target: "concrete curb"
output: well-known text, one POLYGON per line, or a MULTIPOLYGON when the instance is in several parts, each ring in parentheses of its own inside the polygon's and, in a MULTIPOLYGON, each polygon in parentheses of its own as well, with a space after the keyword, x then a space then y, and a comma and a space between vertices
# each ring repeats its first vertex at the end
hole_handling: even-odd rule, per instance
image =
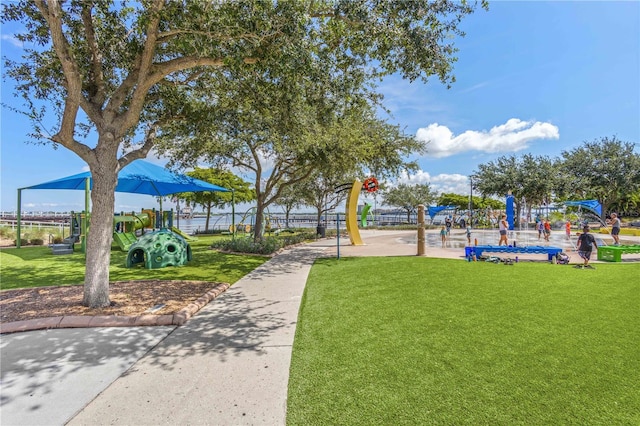
POLYGON ((228 289, 230 285, 226 283, 221 283, 179 311, 173 314, 163 315, 144 314, 136 316, 115 316, 111 315, 89 316, 62 316, 34 319, 0 324, 0 334, 4 334, 45 329, 68 328, 114 327, 152 326, 183 325, 201 309, 228 289))

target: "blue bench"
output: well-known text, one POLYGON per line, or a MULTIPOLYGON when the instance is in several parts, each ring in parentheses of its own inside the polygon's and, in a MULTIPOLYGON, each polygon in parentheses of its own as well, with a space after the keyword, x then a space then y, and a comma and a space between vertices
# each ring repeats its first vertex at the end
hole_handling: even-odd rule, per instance
POLYGON ((469 246, 465 247, 465 257, 473 256, 474 252, 477 257, 481 256, 483 252, 496 253, 513 253, 536 254, 547 254, 550 262, 554 256, 563 251, 562 248, 543 246, 518 246, 514 247, 510 246, 483 245, 481 246, 469 246))

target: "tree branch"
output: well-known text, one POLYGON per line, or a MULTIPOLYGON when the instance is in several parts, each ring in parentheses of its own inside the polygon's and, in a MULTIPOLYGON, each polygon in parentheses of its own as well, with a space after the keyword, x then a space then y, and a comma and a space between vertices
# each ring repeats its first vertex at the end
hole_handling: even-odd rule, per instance
POLYGON ((147 129, 144 141, 143 146, 124 155, 118 161, 120 168, 121 169, 133 161, 137 159, 141 159, 146 158, 149 152, 154 145, 157 134, 157 130, 160 124, 159 123, 155 123, 147 129))
POLYGON ((62 29, 62 11, 58 0, 51 0, 46 3, 42 0, 34 0, 37 7, 49 25, 53 47, 61 63, 66 82, 67 97, 59 131, 51 138, 56 142, 68 148, 85 159, 80 153, 86 154, 86 151, 75 145, 81 145, 73 139, 77 113, 82 100, 82 79, 80 75, 79 68, 71 53, 69 46, 62 29))
POLYGON ((91 52, 91 61, 93 77, 93 84, 89 93, 89 100, 98 105, 102 106, 106 98, 105 94, 104 79, 102 68, 102 56, 96 40, 92 16, 91 15, 91 8, 88 3, 83 3, 81 15, 84 26, 87 43, 91 52))

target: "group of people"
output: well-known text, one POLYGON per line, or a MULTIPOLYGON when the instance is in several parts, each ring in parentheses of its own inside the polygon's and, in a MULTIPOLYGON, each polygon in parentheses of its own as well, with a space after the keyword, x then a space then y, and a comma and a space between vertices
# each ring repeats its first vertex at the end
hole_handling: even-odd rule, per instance
MULTIPOLYGON (((450 235, 452 226, 452 222, 450 218, 445 219, 445 226, 442 226, 440 232, 442 247, 446 247, 446 238, 450 235)), ((466 224, 466 234, 467 240, 469 245, 471 245, 471 226, 466 224)), ((462 224, 465 224, 463 219, 461 219, 462 224)))
POLYGON ((536 228, 538 232, 538 240, 542 239, 543 237, 545 241, 549 242, 549 240, 551 233, 551 224, 549 220, 547 219, 544 220, 540 219, 536 224, 536 228))
MULTIPOLYGON (((585 223, 583 227, 583 232, 578 234, 577 249, 577 253, 583 260, 582 265, 576 265, 577 268, 581 268, 594 269, 589 263, 594 246, 597 251, 597 244, 594 236, 590 233, 590 229, 589 225, 585 223)), ((621 222, 616 213, 611 213, 610 218, 607 222, 611 227, 611 235, 614 241, 614 245, 620 245, 619 237, 621 225, 621 222)), ((538 240, 544 236, 544 240, 548 242, 551 232, 551 225, 548 219, 543 220, 541 218, 536 225, 538 232, 538 240)), ((500 237, 498 246, 502 245, 503 241, 508 246, 507 234, 508 226, 506 215, 503 214, 499 223, 499 229, 500 237)), ((570 238, 571 232, 571 221, 565 222, 565 230, 567 238, 570 238)))
MULTIPOLYGON (((585 223, 582 229, 582 233, 578 233, 577 250, 578 255, 583 259, 582 265, 576 265, 577 268, 581 268, 594 269, 589 263, 594 246, 597 251, 597 245, 595 237, 591 234, 589 225, 585 223)), ((504 245, 508 246, 508 238, 507 233, 509 226, 506 214, 502 214, 498 222, 499 232, 500 236, 498 246, 504 245)), ((614 245, 620 245, 619 238, 621 222, 616 213, 611 213, 611 219, 606 221, 611 227, 611 234, 614 240, 614 245)), ((544 238, 548 242, 551 234, 551 225, 548 219, 543 220, 541 219, 535 224, 538 231, 538 239, 544 238)), ((451 232, 452 222, 448 217, 440 232, 443 247, 445 247, 447 237, 451 232)), ((565 230, 567 238, 570 238, 571 232, 571 221, 565 222, 565 230)), ((468 225, 466 228, 466 235, 469 245, 471 244, 471 229, 468 225)))

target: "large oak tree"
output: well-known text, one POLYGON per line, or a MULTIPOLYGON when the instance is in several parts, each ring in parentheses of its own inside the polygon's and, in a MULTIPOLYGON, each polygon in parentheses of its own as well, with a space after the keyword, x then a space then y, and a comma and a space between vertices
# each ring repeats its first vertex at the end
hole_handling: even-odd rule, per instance
POLYGON ((571 199, 579 198, 596 199, 601 203, 603 215, 611 212, 611 207, 625 200, 640 196, 640 154, 634 150, 634 143, 622 141, 614 136, 584 142, 582 146, 569 151, 563 151, 559 166, 562 176, 566 195, 571 199))
POLYGON ((195 206, 199 205, 203 207, 206 214, 205 227, 205 233, 209 231, 209 227, 211 212, 212 208, 222 208, 230 206, 234 203, 240 203, 249 202, 255 199, 255 193, 250 187, 250 183, 245 181, 228 170, 220 169, 208 169, 197 167, 186 174, 197 179, 218 185, 231 190, 231 192, 197 192, 181 193, 177 195, 177 198, 185 201, 189 204, 195 206))
POLYGON ((417 184, 411 185, 402 183, 383 191, 384 201, 386 205, 399 207, 405 210, 407 214, 407 223, 410 223, 411 219, 411 213, 417 210, 418 205, 422 204, 428 207, 436 198, 436 194, 428 183, 424 184, 417 184))
POLYGON ((545 156, 534 156, 530 154, 526 154, 520 157, 512 156, 504 156, 488 163, 480 164, 472 176, 474 188, 486 196, 504 197, 509 193, 513 194, 516 211, 516 217, 520 217, 522 209, 525 205, 529 207, 550 202, 555 191, 558 186, 558 172, 555 163, 549 158, 545 156))
MULTIPOLYGON (((149 0, 136 1, 22 0, 3 4, 2 22, 20 21, 26 30, 16 37, 27 44, 22 61, 6 61, 7 74, 17 82, 16 88, 34 125, 33 138, 70 149, 87 163, 93 177, 91 232, 88 236, 84 297, 84 305, 100 307, 109 305, 109 267, 114 195, 118 172, 129 163, 148 154, 165 125, 175 120, 190 120, 180 110, 182 88, 191 86, 212 69, 242 70, 249 64, 262 63, 262 69, 284 76, 323 61, 329 76, 342 69, 345 83, 360 84, 396 72, 412 80, 434 75, 447 84, 453 82, 452 65, 455 60, 454 34, 461 35, 458 25, 464 16, 474 11, 475 4, 465 2, 414 0, 271 1, 149 0), (49 131, 41 126, 42 118, 51 114, 58 120, 54 130, 49 131)), ((326 108, 333 109, 332 99, 327 99, 326 108)))

